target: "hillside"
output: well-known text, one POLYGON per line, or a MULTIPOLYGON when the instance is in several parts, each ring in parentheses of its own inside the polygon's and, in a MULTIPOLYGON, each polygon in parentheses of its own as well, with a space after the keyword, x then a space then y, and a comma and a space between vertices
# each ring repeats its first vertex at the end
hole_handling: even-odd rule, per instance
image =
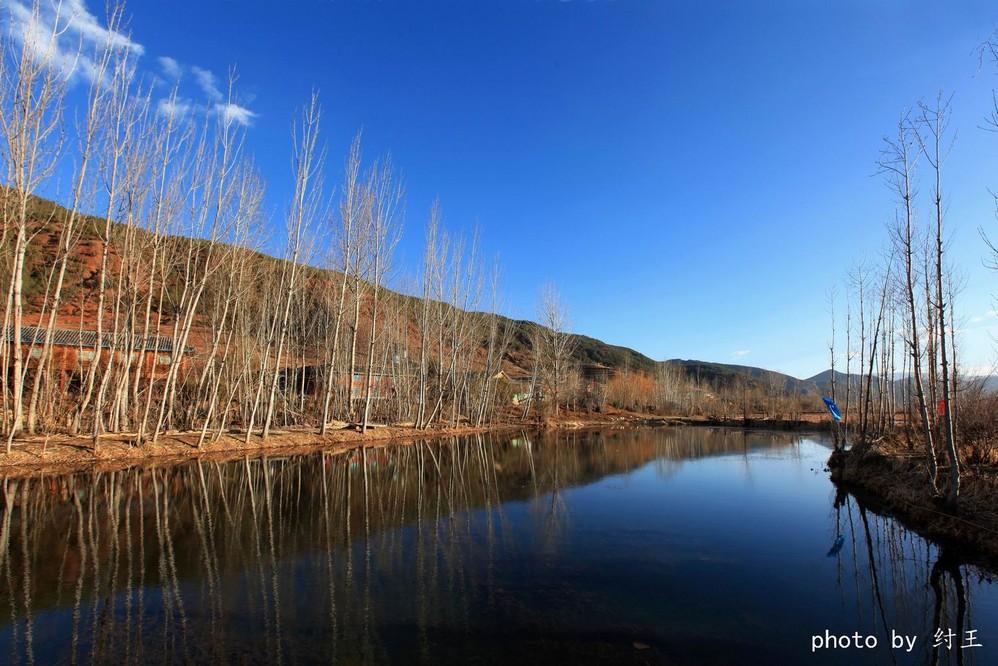
MULTIPOLYGON (((612 345, 586 335, 572 334, 572 360, 581 365, 601 365, 615 369, 653 373, 659 363, 636 351, 622 346, 612 345)), ((535 331, 540 325, 534 322, 523 320, 515 320, 511 322, 514 329, 514 334, 510 349, 511 358, 522 360, 522 367, 527 368, 532 355, 531 341, 535 331)))
MULTIPOLYGON (((990 392, 998 391, 998 376, 983 376, 971 375, 961 378, 961 386, 968 389, 990 392)), ((858 392, 860 387, 860 378, 858 374, 847 375, 843 372, 835 371, 836 395, 843 395, 847 385, 847 380, 853 392, 858 392)), ((825 371, 805 380, 816 385, 823 395, 831 395, 830 381, 831 371, 825 371)), ((894 390, 899 397, 903 396, 906 388, 904 379, 894 380, 894 390)), ((871 387, 874 392, 879 391, 880 381, 879 377, 875 376, 871 379, 871 387)))
POLYGON ((747 388, 776 392, 808 398, 820 397, 819 387, 811 380, 802 380, 785 374, 756 367, 732 364, 726 364, 694 360, 671 359, 663 362, 664 365, 681 368, 695 385, 704 382, 718 389, 729 388, 739 382, 744 382, 747 388))
MULTIPOLYGON (((836 394, 840 393, 844 394, 848 382, 853 392, 857 392, 860 387, 859 383, 860 379, 858 374, 852 374, 848 375, 840 371, 835 371, 834 376, 835 380, 836 394)), ((815 385, 822 395, 831 395, 831 386, 832 370, 827 370, 810 377, 806 381, 815 385)), ((872 383, 875 390, 879 385, 879 381, 877 377, 873 377, 872 383)))
MULTIPOLYGON (((100 257, 105 245, 101 236, 106 220, 93 216, 86 216, 76 222, 79 230, 69 259, 59 325, 68 328, 94 330, 96 317, 94 291, 99 279, 100 257)), ((37 324, 50 271, 58 256, 60 234, 69 211, 57 203, 37 197, 31 197, 31 216, 35 219, 34 238, 26 256, 24 294, 26 323, 37 324)), ((658 365, 655 361, 632 349, 607 343, 589 336, 573 334, 572 360, 579 364, 596 364, 616 369, 652 373, 658 365)), ((508 370, 518 373, 529 373, 533 363, 531 340, 539 324, 525 320, 517 320, 499 316, 500 327, 510 326, 511 340, 505 361, 508 370)), ((279 271, 286 260, 271 257, 251 249, 237 248, 223 244, 224 250, 244 254, 251 263, 268 265, 271 270, 279 271)), ((124 225, 112 223, 110 258, 111 273, 122 268, 122 250, 114 240, 124 235, 124 225)), ((325 268, 307 268, 306 290, 316 283, 340 281, 341 273, 325 268)), ((192 333, 194 346, 200 352, 210 335, 211 322, 200 316, 192 333)), ((387 290, 382 297, 404 304, 407 312, 413 313, 419 310, 420 298, 387 290)), ((131 228, 132 246, 146 248, 153 244, 153 234, 140 228, 131 228)), ((153 314, 162 316, 161 324, 167 326, 173 322, 172 309, 168 299, 162 309, 153 304, 153 314)), ((173 271, 174 281, 166 286, 167 295, 179 292, 179 271, 173 271)), ((418 343, 413 333, 408 347, 415 349, 418 343)), ((187 242, 183 238, 163 237, 176 242, 187 242)), ((113 313, 110 307, 105 314, 109 318, 113 313)), ((453 310, 451 305, 443 304, 445 310, 453 310)), ((410 322, 408 328, 412 329, 416 322, 410 322)))
MULTIPOLYGON (((100 382, 82 366, 59 369, 62 385, 132 386, 131 396, 120 392, 120 403, 101 398, 111 431, 127 430, 137 419, 157 430, 172 421, 174 427, 255 428, 264 412, 277 426, 358 420, 366 403, 372 417, 390 423, 445 421, 453 426, 472 419, 480 423, 525 390, 525 378, 533 376, 539 323, 462 309, 458 304, 473 304, 462 284, 436 282, 431 293, 447 293, 447 303, 381 288, 377 293, 371 283, 333 270, 289 262, 238 244, 154 234, 145 229, 87 217, 79 223, 70 254, 59 328, 96 330, 102 259, 107 254, 103 339, 147 339, 143 336, 175 336, 171 345, 194 349, 184 363, 195 370, 166 378, 171 390, 155 389, 149 382, 163 382, 166 371, 148 382, 119 361, 100 382), (362 377, 368 367, 376 386, 368 396, 362 377), (504 370, 509 385, 497 386, 498 370, 504 370), (298 274, 294 289, 284 285, 288 274, 298 274), (163 395, 173 394, 178 406, 170 410, 163 395), (189 336, 176 333, 189 325, 189 336)), ((543 364, 537 380, 539 395, 560 395, 564 405, 599 410, 607 406, 662 413, 724 414, 738 409, 790 415, 813 407, 819 391, 813 383, 757 367, 676 359, 659 363, 635 350, 573 333, 570 360, 577 366, 601 366, 615 371, 599 391, 543 364)), ((53 267, 59 263, 66 209, 36 198, 31 242, 26 259, 25 324, 38 323, 53 267)), ((59 429, 77 419, 86 392, 52 395, 45 428, 59 429)), ((438 274, 439 280, 458 279, 451 268, 438 274)))

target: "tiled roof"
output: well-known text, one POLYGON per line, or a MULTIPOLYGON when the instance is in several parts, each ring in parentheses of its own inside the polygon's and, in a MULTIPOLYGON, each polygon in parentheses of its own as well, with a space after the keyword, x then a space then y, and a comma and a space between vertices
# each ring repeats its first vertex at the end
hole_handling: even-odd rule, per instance
MULTIPOLYGON (((97 331, 91 331, 68 329, 55 329, 53 333, 53 345, 70 346, 84 348, 94 348, 97 343, 97 331)), ((135 335, 132 347, 137 350, 173 353, 173 338, 152 336, 145 338, 135 335)), ((23 326, 21 330, 21 343, 26 345, 39 346, 44 344, 46 329, 34 326, 23 326)), ((121 349, 126 347, 123 337, 119 338, 118 344, 114 344, 114 336, 109 333, 104 333, 101 342, 101 348, 108 349, 115 347, 121 349)), ((12 342, 14 335, 13 326, 9 326, 5 333, 5 341, 12 342)), ((184 353, 195 353, 194 348, 186 346, 184 353)))

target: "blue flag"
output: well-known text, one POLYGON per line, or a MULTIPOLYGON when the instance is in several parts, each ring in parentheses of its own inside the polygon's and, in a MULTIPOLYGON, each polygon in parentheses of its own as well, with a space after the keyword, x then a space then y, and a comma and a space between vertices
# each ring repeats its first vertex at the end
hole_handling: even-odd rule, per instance
POLYGON ((823 397, 822 399, 832 416, 835 421, 841 421, 842 417, 838 407, 832 399, 823 397))

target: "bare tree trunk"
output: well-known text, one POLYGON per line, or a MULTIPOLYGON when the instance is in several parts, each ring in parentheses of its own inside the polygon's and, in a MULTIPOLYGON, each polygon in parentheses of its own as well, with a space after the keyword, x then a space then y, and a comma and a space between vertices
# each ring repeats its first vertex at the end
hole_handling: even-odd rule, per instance
POLYGON ((422 281, 422 292, 421 313, 419 322, 420 330, 419 382, 418 393, 418 411, 416 419, 416 427, 421 429, 426 427, 426 410, 428 383, 428 369, 427 365, 428 337, 430 326, 429 308, 431 297, 431 283, 435 268, 435 263, 438 259, 437 252, 438 237, 440 221, 439 200, 434 200, 430 212, 426 235, 422 281))
POLYGON ((82 422, 97 392, 91 431, 95 450, 103 427, 102 401, 106 379, 114 369, 116 350, 113 343, 108 347, 104 334, 107 293, 109 278, 109 260, 112 243, 113 221, 118 212, 119 200, 123 186, 122 161, 137 120, 133 115, 134 110, 129 101, 128 82, 131 76, 130 69, 124 63, 114 71, 109 103, 106 133, 101 148, 102 169, 107 198, 103 230, 100 236, 102 250, 97 288, 96 333, 92 360, 87 372, 83 397, 79 405, 73 426, 74 430, 82 426, 82 422), (97 372, 102 370, 102 383, 97 387, 97 372), (107 346, 106 364, 103 369, 104 350, 107 346))
MULTIPOLYGON (((27 367, 22 349, 24 306, 23 298, 25 261, 29 244, 37 231, 31 229, 29 202, 34 192, 53 173, 62 144, 62 104, 71 72, 51 60, 55 53, 58 36, 65 28, 61 5, 55 7, 52 34, 36 34, 37 39, 22 39, 19 48, 11 47, 12 67, 4 66, 0 83, 0 97, 4 102, 4 112, 0 114, 0 138, 3 142, 6 171, 6 186, 12 190, 10 200, 5 197, 4 236, 8 235, 8 225, 14 226, 11 271, 5 311, 4 334, 11 325, 10 343, 5 342, 7 358, 13 357, 10 393, 12 401, 12 415, 7 434, 7 452, 10 453, 13 439, 24 427, 24 392, 27 367)), ((39 24, 40 3, 36 0, 30 6, 31 20, 39 24)), ((11 366, 4 364, 4 384, 6 388, 6 368, 11 366)))
POLYGON ((949 119, 949 101, 944 101, 940 93, 933 109, 921 103, 920 126, 927 134, 918 136, 922 150, 934 173, 933 206, 936 220, 935 239, 935 263, 934 267, 936 319, 939 327, 939 352, 941 367, 944 435, 950 459, 950 481, 946 499, 947 506, 957 508, 960 488, 960 463, 955 441, 955 430, 953 422, 951 380, 949 369, 949 351, 947 347, 947 303, 944 297, 948 291, 944 284, 945 280, 943 220, 944 216, 941 172, 948 148, 942 146, 949 119))
POLYGON ((264 420, 262 436, 267 438, 273 420, 278 384, 281 374, 281 360, 287 338, 291 306, 299 275, 298 264, 302 259, 306 240, 317 216, 321 216, 321 172, 324 159, 324 150, 319 147, 318 141, 321 112, 318 102, 318 93, 313 93, 308 107, 303 110, 299 128, 295 130, 294 141, 295 193, 288 220, 288 244, 286 249, 290 265, 277 341, 276 358, 264 420))
MULTIPOLYGON (((366 189, 370 198, 368 232, 372 265, 371 283, 372 297, 364 408, 360 431, 366 433, 373 394, 373 376, 379 300, 385 277, 391 270, 393 253, 400 237, 403 190, 394 173, 390 160, 386 158, 380 166, 376 164, 373 168, 366 189)), ((379 378, 379 395, 385 370, 382 366, 379 378)))
MULTIPOLYGON (((66 273, 72 251, 75 246, 78 234, 76 223, 85 199, 89 201, 88 171, 92 155, 106 110, 105 105, 108 87, 103 84, 108 68, 114 68, 121 53, 115 49, 114 39, 121 27, 121 6, 109 8, 106 38, 94 60, 94 73, 88 90, 86 111, 79 140, 79 160, 76 170, 69 213, 61 227, 57 260, 52 269, 57 270, 54 289, 43 310, 47 308, 48 318, 42 350, 35 372, 28 413, 28 431, 34 432, 37 422, 41 388, 47 379, 48 365, 51 358, 54 334, 61 306, 66 273)), ((122 55, 127 58, 128 52, 122 55)))
POLYGON ((538 314, 541 326, 541 335, 544 340, 544 354, 551 381, 554 414, 557 415, 560 399, 564 391, 563 383, 567 374, 569 359, 575 348, 575 342, 568 330, 569 324, 569 312, 555 286, 549 283, 542 288, 538 306, 538 314))
MULTIPOLYGON (((346 294, 351 271, 359 250, 356 241, 359 236, 357 228, 364 203, 360 184, 358 180, 361 163, 361 136, 359 132, 352 143, 345 169, 342 199, 340 203, 339 212, 341 225, 338 239, 341 257, 339 292, 333 328, 332 341, 333 346, 327 374, 320 434, 327 434, 331 404, 338 381, 343 381, 345 374, 339 364, 339 355, 342 323, 345 312, 346 294)), ((352 383, 353 368, 350 368, 348 377, 352 383)))

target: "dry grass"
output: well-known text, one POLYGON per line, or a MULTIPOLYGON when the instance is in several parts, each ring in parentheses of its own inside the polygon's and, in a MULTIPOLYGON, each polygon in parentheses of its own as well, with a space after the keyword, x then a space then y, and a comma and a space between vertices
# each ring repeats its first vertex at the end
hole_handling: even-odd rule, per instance
POLYGON ((135 436, 127 434, 103 435, 95 449, 92 439, 59 435, 26 437, 16 440, 10 455, 0 453, 0 474, 10 477, 32 476, 41 473, 65 473, 87 470, 110 470, 142 465, 170 465, 196 458, 222 460, 302 453, 318 450, 340 452, 363 446, 376 446, 485 432, 545 427, 562 429, 677 425, 684 421, 615 410, 595 414, 564 412, 550 419, 521 421, 519 410, 511 410, 502 421, 483 428, 470 427, 415 429, 411 423, 389 426, 376 425, 363 435, 355 425, 339 422, 326 436, 320 436, 312 429, 299 428, 274 431, 267 440, 255 436, 246 444, 244 434, 232 433, 198 447, 199 433, 173 433, 162 435, 156 443, 146 442, 139 446, 134 445, 135 436))
POLYGON ((829 461, 833 480, 849 490, 856 491, 866 500, 880 505, 914 531, 959 550, 969 559, 992 565, 998 564, 998 468, 973 463, 963 467, 958 508, 954 511, 946 509, 940 493, 946 493, 945 481, 948 477, 948 467, 941 467, 938 476, 943 484, 938 493, 933 487, 924 455, 919 451, 913 451, 902 443, 884 440, 872 446, 857 448, 845 453, 834 453, 829 461))
MULTIPOLYGON (((376 427, 361 435, 358 429, 342 423, 339 428, 324 436, 305 430, 276 431, 266 440, 254 435, 247 445, 245 435, 227 434, 213 442, 207 441, 198 449, 198 433, 174 433, 162 435, 156 443, 147 442, 138 447, 133 444, 134 435, 107 435, 102 437, 96 450, 91 439, 56 436, 27 438, 16 441, 10 456, 0 454, 0 474, 10 477, 35 475, 40 472, 63 473, 86 470, 109 470, 141 465, 168 465, 196 458, 221 460, 301 453, 318 450, 344 451, 361 446, 380 446, 396 442, 411 441, 435 437, 471 434, 485 429, 468 427, 419 430, 409 427, 376 427)), ((495 429, 515 427, 509 424, 495 429)))

